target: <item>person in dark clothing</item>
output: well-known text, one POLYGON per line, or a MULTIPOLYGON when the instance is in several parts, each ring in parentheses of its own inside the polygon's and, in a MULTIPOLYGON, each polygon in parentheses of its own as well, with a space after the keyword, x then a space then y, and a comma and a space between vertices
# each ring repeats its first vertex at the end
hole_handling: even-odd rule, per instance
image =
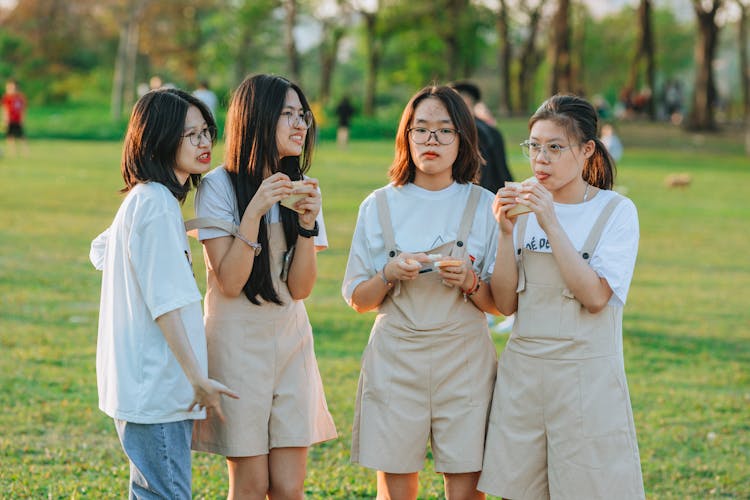
MULTIPOLYGON (((474 115, 479 137, 479 149, 486 163, 480 168, 480 185, 494 194, 499 188, 503 187, 506 181, 512 181, 513 179, 508 167, 505 152, 504 140, 499 130, 478 118, 474 115)), ((463 98, 470 110, 474 111, 475 105, 481 101, 481 92, 475 84, 468 82, 456 82, 452 86, 463 98)))
POLYGON ((355 111, 348 96, 344 96, 336 108, 336 114, 338 118, 337 138, 337 142, 340 147, 344 148, 348 145, 350 120, 355 111))

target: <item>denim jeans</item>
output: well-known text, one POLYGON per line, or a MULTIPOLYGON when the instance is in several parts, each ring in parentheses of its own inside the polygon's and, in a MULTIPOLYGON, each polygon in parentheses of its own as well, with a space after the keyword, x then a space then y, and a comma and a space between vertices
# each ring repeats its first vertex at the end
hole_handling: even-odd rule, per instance
POLYGON ((193 420, 154 424, 139 424, 115 419, 115 424, 123 449, 130 460, 130 475, 129 496, 130 500, 173 499, 191 499, 191 441, 193 420))

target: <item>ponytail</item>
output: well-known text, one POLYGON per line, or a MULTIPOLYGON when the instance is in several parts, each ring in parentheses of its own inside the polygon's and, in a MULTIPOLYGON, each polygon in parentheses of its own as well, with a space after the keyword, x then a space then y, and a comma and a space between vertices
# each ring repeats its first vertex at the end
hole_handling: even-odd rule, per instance
POLYGON ((616 173, 616 168, 614 160, 611 156, 606 147, 598 138, 595 137, 589 140, 594 140, 595 148, 593 155, 587 159, 582 175, 583 179, 590 184, 600 189, 611 190, 613 186, 616 173))

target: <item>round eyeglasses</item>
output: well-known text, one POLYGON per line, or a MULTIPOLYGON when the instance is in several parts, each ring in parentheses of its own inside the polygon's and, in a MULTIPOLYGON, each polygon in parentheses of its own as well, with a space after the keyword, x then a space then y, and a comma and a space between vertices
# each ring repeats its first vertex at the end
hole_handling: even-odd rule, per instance
POLYGON ((217 130, 215 127, 211 126, 198 131, 194 131, 182 136, 184 138, 188 138, 191 144, 196 147, 200 145, 202 141, 202 139, 206 139, 209 143, 212 143, 216 136, 217 130))
POLYGON ((459 134, 458 130, 451 128, 443 128, 432 130, 422 127, 415 127, 408 129, 409 136, 414 143, 419 145, 427 143, 433 135, 439 144, 444 145, 448 145, 454 142, 454 141, 459 134))
POLYGON ((313 122, 313 116, 312 112, 308 110, 303 112, 283 111, 281 114, 282 117, 285 116, 290 127, 298 127, 301 122, 305 124, 306 128, 310 128, 313 122))
POLYGON ((570 146, 563 146, 555 143, 547 144, 546 145, 527 140, 521 143, 520 144, 523 155, 529 159, 536 159, 541 151, 548 162, 553 162, 559 159, 564 151, 570 149, 570 146))

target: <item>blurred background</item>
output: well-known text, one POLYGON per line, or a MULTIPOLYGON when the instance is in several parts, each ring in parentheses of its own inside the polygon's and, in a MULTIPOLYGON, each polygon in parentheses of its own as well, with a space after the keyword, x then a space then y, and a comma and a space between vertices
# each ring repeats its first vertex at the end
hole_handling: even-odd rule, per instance
POLYGON ((574 92, 596 102, 603 117, 668 121, 691 130, 715 130, 722 127, 743 127, 748 117, 748 0, 442 0, 420 1, 367 0, 0 0, 0 82, 14 77, 28 100, 27 136, 34 137, 121 139, 131 105, 156 76, 163 83, 194 91, 203 80, 218 97, 220 123, 231 91, 247 74, 263 72, 279 73, 299 83, 314 103, 323 138, 335 137, 335 107, 347 95, 355 108, 351 137, 391 137, 406 99, 426 83, 470 79, 479 84, 485 104, 495 117, 526 116, 546 97, 556 92, 574 92))

